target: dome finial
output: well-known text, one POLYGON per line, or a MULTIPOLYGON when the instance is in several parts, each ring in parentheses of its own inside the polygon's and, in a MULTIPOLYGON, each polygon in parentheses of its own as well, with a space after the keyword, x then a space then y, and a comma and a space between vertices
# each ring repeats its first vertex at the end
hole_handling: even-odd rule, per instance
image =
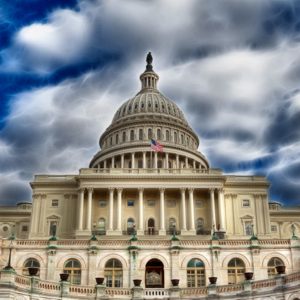
POLYGON ((147 64, 146 67, 146 71, 153 71, 153 65, 152 67, 153 58, 151 52, 148 52, 146 59, 147 64))

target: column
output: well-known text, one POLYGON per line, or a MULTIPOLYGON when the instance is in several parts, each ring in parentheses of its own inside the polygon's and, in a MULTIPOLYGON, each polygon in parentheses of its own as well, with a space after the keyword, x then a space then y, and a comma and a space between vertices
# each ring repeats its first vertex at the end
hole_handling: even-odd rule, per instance
POLYGON ((131 166, 133 170, 135 167, 135 153, 132 153, 131 156, 131 166))
POLYGON ((124 154, 122 154, 121 157, 121 167, 123 170, 124 166, 124 154))
POLYGON ((188 168, 188 157, 185 157, 185 168, 188 168))
POLYGON ((219 215, 220 227, 220 231, 224 232, 226 231, 225 226, 225 208, 224 195, 224 191, 221 187, 219 190, 218 188, 218 199, 219 215))
POLYGON ((185 188, 181 188, 181 210, 182 214, 181 218, 182 216, 181 233, 182 235, 187 233, 186 218, 186 203, 185 194, 186 190, 185 188))
POLYGON ((176 155, 176 168, 179 169, 180 168, 179 163, 179 155, 176 155))
POLYGON ((169 167, 169 162, 168 164, 169 160, 169 154, 167 153, 165 153, 165 168, 168 169, 169 167))
POLYGON ((215 206, 214 189, 210 189, 210 195, 211 209, 211 213, 212 225, 212 229, 216 230, 216 219, 215 206))
POLYGON ((193 169, 197 168, 196 167, 196 163, 194 159, 193 161, 193 169))
POLYGON ((113 188, 109 188, 109 231, 112 231, 113 229, 113 215, 114 211, 113 207, 114 205, 114 190, 113 188))
POLYGON ((146 166, 146 152, 143 152, 143 167, 145 170, 146 166))
POLYGON ((111 168, 114 168, 115 166, 115 157, 112 157, 111 160, 111 168))
POLYGON ((139 188, 139 220, 138 231, 138 235, 143 235, 144 233, 144 207, 143 194, 144 190, 143 188, 139 188))
POLYGON ((117 199, 118 203, 117 212, 117 231, 120 233, 118 234, 122 234, 122 189, 120 188, 118 188, 117 193, 117 199))
POLYGON ((93 188, 88 188, 88 196, 87 211, 87 215, 86 228, 87 230, 91 230, 92 208, 92 198, 93 188))
POLYGON ((159 235, 164 235, 166 234, 165 225, 165 211, 164 194, 165 190, 164 188, 160 188, 160 226, 159 235))
POLYGON ((157 165, 158 157, 158 153, 156 152, 154 152, 154 167, 156 170, 158 163, 157 165))
POLYGON ((190 216, 190 233, 194 234, 196 233, 195 230, 195 224, 194 207, 194 193, 193 195, 194 189, 189 189, 189 200, 190 216))
POLYGON ((79 209, 78 218, 78 230, 83 230, 83 218, 84 202, 84 189, 80 189, 78 195, 78 205, 79 209))
POLYGON ((107 166, 106 158, 103 162, 104 166, 103 167, 104 169, 108 167, 107 166))

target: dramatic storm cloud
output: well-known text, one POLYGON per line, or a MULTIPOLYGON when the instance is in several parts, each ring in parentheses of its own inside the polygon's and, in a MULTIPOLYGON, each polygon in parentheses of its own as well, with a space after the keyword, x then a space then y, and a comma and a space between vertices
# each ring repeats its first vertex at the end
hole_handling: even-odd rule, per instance
POLYGON ((155 71, 160 75, 159 89, 167 96, 175 101, 183 110, 187 119, 200 137, 200 149, 208 158, 212 167, 223 168, 226 173, 237 174, 265 174, 271 182, 271 199, 294 205, 298 204, 300 192, 300 38, 300 5, 295 1, 216 1, 170 0, 159 1, 121 0, 102 1, 91 0, 87 1, 70 1, 68 6, 62 1, 40 4, 33 0, 31 10, 36 12, 29 17, 28 5, 20 3, 17 9, 8 3, 0 9, 1 30, 0 75, 1 82, 0 177, 0 201, 7 204, 31 199, 29 183, 35 173, 73 173, 82 167, 86 167, 98 148, 98 138, 110 122, 119 105, 140 90, 138 76, 144 69, 145 53, 153 51, 155 71))

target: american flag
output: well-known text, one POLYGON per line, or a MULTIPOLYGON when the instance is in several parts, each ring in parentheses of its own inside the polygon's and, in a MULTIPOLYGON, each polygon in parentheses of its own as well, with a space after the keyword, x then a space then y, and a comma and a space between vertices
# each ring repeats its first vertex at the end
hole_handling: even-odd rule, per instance
POLYGON ((154 140, 155 139, 151 139, 150 141, 151 149, 155 151, 156 152, 163 152, 163 147, 159 142, 154 140))

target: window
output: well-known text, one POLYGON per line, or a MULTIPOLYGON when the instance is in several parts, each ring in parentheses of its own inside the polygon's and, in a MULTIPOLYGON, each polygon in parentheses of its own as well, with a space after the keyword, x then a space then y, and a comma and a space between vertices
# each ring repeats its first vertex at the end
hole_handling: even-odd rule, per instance
POLYGON ((271 225, 271 232, 277 232, 277 225, 271 225))
POLYGON ((204 222, 203 218, 198 218, 196 221, 196 228, 197 234, 204 234, 204 222))
POLYGON ((157 162, 157 166, 158 168, 162 168, 163 166, 163 161, 162 160, 158 160, 157 162))
POLYGON ((170 134, 169 130, 166 130, 166 141, 170 141, 170 134))
POLYGON ((177 134, 178 133, 174 132, 174 142, 177 143, 177 134))
POLYGON ((151 207, 155 206, 155 200, 148 200, 147 203, 147 205, 151 207))
POLYGON ((242 202, 242 206, 245 207, 250 207, 250 200, 248 199, 243 199, 242 202))
POLYGON ((51 206, 54 207, 58 207, 59 201, 60 200, 54 199, 53 199, 51 203, 51 206))
POLYGON ((138 168, 143 168, 143 160, 138 160, 138 168))
POLYGON ((49 226, 49 235, 52 236, 56 236, 57 232, 57 228, 58 222, 56 221, 50 221, 49 226))
POLYGON ((110 140, 110 145, 112 145, 113 144, 113 140, 111 135, 110 140))
POLYGON ((253 226, 252 221, 245 221, 244 224, 245 235, 251 236, 253 233, 253 226))
POLYGON ((172 234, 176 234, 176 219, 174 218, 169 218, 169 233, 172 234))
POLYGON ((232 258, 228 264, 228 284, 235 284, 244 281, 245 266, 243 261, 241 259, 237 258, 232 258))
POLYGON ((104 275, 104 276, 106 280, 106 286, 109 287, 122 287, 122 278, 123 276, 122 265, 120 261, 116 259, 111 259, 105 264, 104 275))
POLYGON ((8 226, 3 226, 2 229, 4 232, 7 232, 9 228, 8 226))
POLYGON ((116 134, 116 144, 120 143, 119 142, 119 136, 120 135, 116 134))
POLYGON ((27 232, 28 230, 28 225, 22 225, 21 231, 23 232, 27 232))
POLYGON ((129 207, 133 207, 134 205, 134 200, 128 200, 127 205, 129 207))
POLYGON ((190 287, 198 287, 205 286, 205 266, 203 262, 199 259, 194 258, 189 261, 187 265, 187 286, 190 287))
POLYGON ((130 140, 133 141, 134 141, 134 130, 131 130, 130 133, 130 140))
POLYGON ((64 266, 63 273, 65 273, 69 274, 69 276, 68 281, 72 284, 80 284, 81 282, 81 265, 79 261, 75 259, 71 259, 67 261, 66 262, 64 266))
POLYGON ((152 139, 152 130, 150 127, 148 130, 148 139, 152 139))
POLYGON ((98 223, 98 229, 101 231, 105 231, 106 227, 106 223, 105 218, 99 218, 98 223))
POLYGON ((171 200, 167 200, 167 207, 173 208, 171 207, 176 207, 176 201, 173 199, 169 199, 171 200))
POLYGON ((185 135, 181 134, 181 142, 180 140, 181 144, 184 144, 184 136, 185 135))
POLYGON ((267 266, 268 266, 268 277, 270 278, 274 277, 277 273, 276 268, 276 266, 281 266, 279 265, 283 266, 284 265, 283 261, 280 258, 274 257, 270 259, 267 266))
POLYGON ((126 132, 124 131, 122 135, 122 141, 125 142, 126 142, 126 132))
POLYGON ((28 268, 38 268, 38 271, 36 276, 40 277, 40 264, 37 259, 33 258, 30 258, 25 261, 23 266, 22 275, 29 276, 29 273, 28 268))
POLYGON ((195 203, 196 208, 200 208, 203 207, 203 201, 201 200, 196 200, 195 203))
POLYGON ((99 200, 99 207, 106 207, 107 205, 107 201, 105 200, 99 200))
POLYGON ((135 220, 132 218, 128 218, 127 223, 127 234, 129 234, 130 235, 134 233, 135 229, 135 220))
POLYGON ((160 140, 161 140, 161 130, 159 129, 157 129, 157 139, 160 140))
POLYGON ((143 129, 139 129, 139 140, 143 140, 143 129))

